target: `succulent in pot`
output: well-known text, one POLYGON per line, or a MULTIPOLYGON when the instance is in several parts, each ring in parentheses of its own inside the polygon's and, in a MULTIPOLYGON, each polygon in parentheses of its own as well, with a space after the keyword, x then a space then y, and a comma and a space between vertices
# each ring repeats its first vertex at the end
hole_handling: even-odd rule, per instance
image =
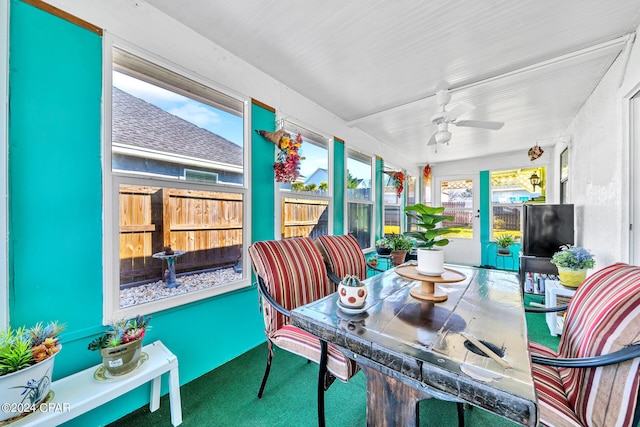
POLYGON ((496 237, 496 243, 498 247, 498 253, 507 255, 511 253, 510 250, 510 246, 515 242, 515 238, 512 234, 506 233, 500 235, 496 237))
POLYGON ((340 303, 349 308, 358 308, 364 306, 368 291, 365 285, 361 282, 357 276, 353 275, 346 275, 341 281, 338 286, 338 292, 340 300, 340 303))
POLYGON ((391 250, 389 246, 389 241, 386 237, 382 237, 376 241, 376 251, 379 255, 386 256, 390 254, 391 250))
POLYGON ((140 360, 142 343, 143 338, 146 332, 150 328, 149 323, 152 316, 144 317, 139 315, 135 318, 128 320, 122 320, 111 323, 109 330, 89 343, 88 349, 94 351, 99 350, 103 359, 103 364, 108 373, 114 376, 122 375, 131 371, 137 367, 140 360))
POLYGON ((414 220, 418 229, 404 233, 416 240, 418 266, 416 268, 419 273, 432 276, 438 276, 444 272, 444 251, 437 249, 449 244, 449 240, 443 236, 447 234, 459 232, 458 228, 442 226, 443 221, 450 221, 454 220, 454 216, 442 215, 445 209, 444 207, 437 207, 427 206, 423 204, 417 204, 404 207, 405 212, 408 217, 414 220))
POLYGON ((29 408, 34 408, 48 396, 50 388, 53 368, 54 356, 60 352, 62 345, 58 342, 60 334, 65 327, 55 322, 51 322, 47 324, 39 323, 30 328, 23 327, 15 328, 10 327, 4 331, 0 331, 0 392, 2 403, 9 404, 8 409, 0 412, 0 422, 23 415, 24 412, 29 412, 29 408), (18 405, 11 406, 12 402, 18 405))

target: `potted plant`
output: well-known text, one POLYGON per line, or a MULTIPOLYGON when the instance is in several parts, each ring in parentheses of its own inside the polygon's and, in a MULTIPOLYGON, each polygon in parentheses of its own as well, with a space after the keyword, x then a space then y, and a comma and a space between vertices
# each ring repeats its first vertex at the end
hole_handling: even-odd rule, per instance
POLYGON ((141 353, 142 341, 149 324, 151 317, 138 316, 133 319, 114 322, 110 325, 111 329, 106 332, 89 343, 88 349, 94 351, 99 350, 103 360, 103 364, 108 373, 114 376, 126 374, 136 368, 140 359, 141 353))
POLYGON ((361 282, 357 276, 353 275, 346 275, 341 281, 338 286, 338 291, 340 303, 347 308, 360 308, 365 304, 365 300, 368 293, 365 285, 361 282))
POLYGON ((389 247, 389 241, 386 237, 382 237, 376 241, 376 251, 379 255, 383 256, 387 256, 391 254, 391 250, 389 247))
POLYGON ((26 412, 31 412, 30 408, 36 408, 49 394, 54 361, 54 357, 61 350, 62 346, 57 340, 64 327, 56 322, 51 322, 46 325, 39 323, 28 329, 24 326, 14 329, 10 327, 5 331, 0 331, 0 394, 2 403, 9 405, 0 412, 0 424, 6 420, 17 417, 26 412))
POLYGON ((404 209, 407 216, 414 219, 418 230, 406 232, 405 234, 416 239, 417 255, 418 265, 416 268, 420 274, 435 276, 440 276, 444 271, 444 252, 439 248, 445 246, 449 243, 449 239, 441 237, 446 234, 460 231, 453 227, 443 227, 441 223, 446 220, 452 221, 454 216, 442 215, 445 209, 444 207, 433 207, 422 204, 408 205, 404 209))
POLYGON ((561 284, 568 287, 576 288, 583 282, 586 277, 587 269, 591 268, 596 264, 592 254, 584 248, 576 246, 566 245, 560 248, 560 250, 553 255, 550 262, 557 266, 561 284))
POLYGON ((393 265, 398 265, 402 264, 405 260, 406 255, 408 251, 412 249, 414 245, 414 241, 409 236, 402 234, 393 234, 387 237, 388 241, 388 246, 391 251, 390 253, 393 265))
POLYGON ((496 239, 496 243, 498 247, 498 254, 505 255, 510 255, 511 252, 510 249, 511 244, 515 243, 515 238, 512 234, 506 233, 499 235, 496 239))

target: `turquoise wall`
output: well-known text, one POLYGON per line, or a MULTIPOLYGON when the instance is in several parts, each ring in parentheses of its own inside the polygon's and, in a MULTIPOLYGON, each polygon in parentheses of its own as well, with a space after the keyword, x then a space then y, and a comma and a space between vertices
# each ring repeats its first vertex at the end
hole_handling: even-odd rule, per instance
POLYGON ((376 235, 375 239, 381 238, 384 234, 383 211, 383 180, 384 162, 382 158, 376 156, 375 161, 375 195, 374 212, 376 224, 376 235))
POLYGON ((334 137, 333 169, 334 173, 333 198, 333 235, 340 235, 344 234, 345 185, 346 176, 345 169, 345 151, 344 142, 334 137))
MULTIPOLYGON (((56 358, 54 380, 100 363, 100 355, 86 349, 88 342, 103 330, 102 219, 101 109, 102 41, 100 36, 17 0, 10 3, 9 130, 9 310, 11 326, 30 325, 38 321, 58 320, 68 326, 61 338, 63 349, 56 358)), ((181 384, 187 383, 265 341, 256 287, 242 290, 153 314, 152 327, 145 338, 145 344, 160 339, 179 359, 181 384)), ((150 387, 144 386, 69 423, 73 426, 106 424, 148 403, 150 387)), ((263 233, 273 235, 273 211, 269 209, 270 228, 263 229, 263 233)), ((254 214, 253 224, 260 224, 267 210, 254 214)), ((261 115, 254 111, 255 119, 261 121, 261 115)), ((254 234, 260 236, 261 230, 255 229, 254 234)), ((165 379, 162 392, 167 392, 165 379)))
POLYGON ((275 145, 271 142, 254 132, 256 130, 275 131, 275 113, 252 101, 251 108, 252 122, 251 126, 253 139, 251 161, 251 195, 253 216, 251 224, 252 234, 252 242, 275 239, 275 221, 274 217, 275 207, 275 191, 273 166, 275 157, 275 145))

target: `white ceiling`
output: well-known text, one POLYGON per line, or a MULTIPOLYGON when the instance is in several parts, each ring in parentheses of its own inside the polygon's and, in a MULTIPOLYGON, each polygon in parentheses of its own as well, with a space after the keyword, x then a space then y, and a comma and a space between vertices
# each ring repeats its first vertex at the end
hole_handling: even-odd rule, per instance
POLYGON ((368 0, 192 0, 185 2, 170 0, 146 0, 152 5, 305 96, 347 122, 395 149, 403 151, 419 165, 528 149, 537 142, 544 148, 563 138, 565 129, 615 59, 624 51, 626 38, 640 23, 640 2, 636 0, 458 0, 450 1, 420 0, 378 1, 368 0), (444 81, 452 89, 452 97, 448 110, 462 100, 477 107, 461 119, 504 121, 506 126, 497 131, 450 126, 452 137, 450 144, 427 148, 426 143, 435 129, 430 122, 431 115, 438 110, 434 95, 437 85, 444 81))

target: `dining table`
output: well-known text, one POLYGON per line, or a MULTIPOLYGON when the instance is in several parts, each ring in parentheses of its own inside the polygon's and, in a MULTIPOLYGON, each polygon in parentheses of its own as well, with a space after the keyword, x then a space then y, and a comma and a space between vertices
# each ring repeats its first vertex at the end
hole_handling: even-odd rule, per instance
POLYGON ((473 405, 524 426, 536 426, 538 419, 538 405, 532 376, 523 298, 517 277, 511 272, 458 265, 446 265, 445 272, 459 280, 436 280, 432 277, 406 273, 414 265, 409 263, 365 279, 367 296, 363 307, 349 308, 342 306, 337 292, 291 311, 291 323, 333 345, 358 364, 365 376, 367 385, 367 426, 414 426, 417 422, 417 403, 429 397, 473 405), (413 296, 427 285, 432 286, 435 281, 436 294, 447 296, 443 299, 431 300, 413 296))

